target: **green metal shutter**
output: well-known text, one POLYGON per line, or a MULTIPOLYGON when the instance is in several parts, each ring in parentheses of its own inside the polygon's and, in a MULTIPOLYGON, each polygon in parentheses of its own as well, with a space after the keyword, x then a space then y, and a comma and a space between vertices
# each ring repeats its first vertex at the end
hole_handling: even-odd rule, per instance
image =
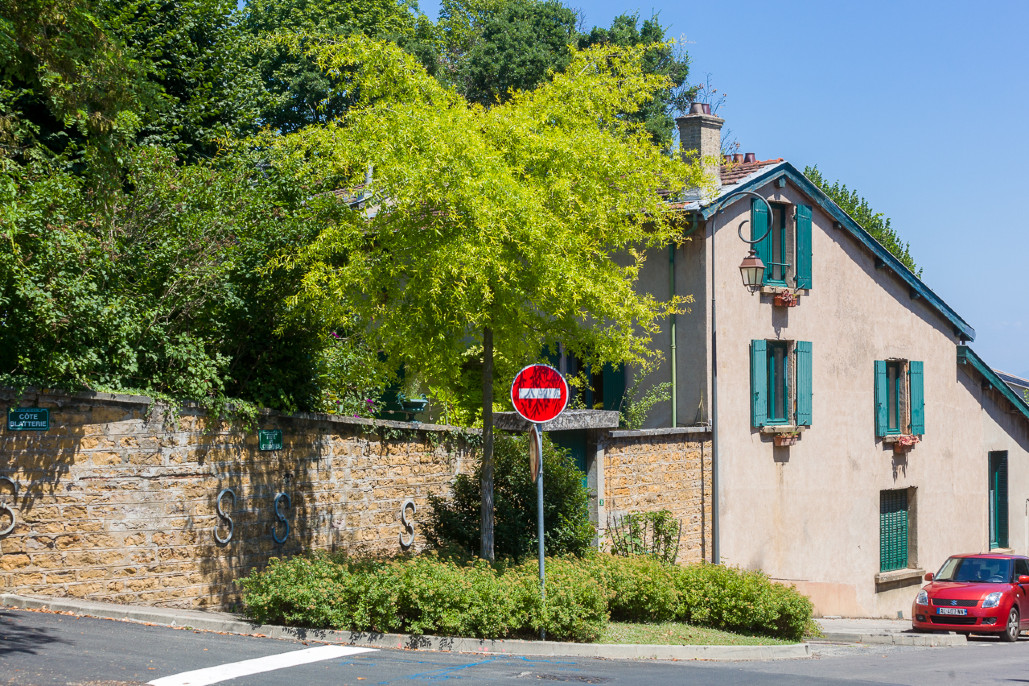
POLYGON ((912 435, 923 435, 925 430, 924 421, 924 384, 923 361, 910 361, 909 366, 910 396, 910 422, 912 435))
POLYGON ((1002 451, 989 452, 990 481, 989 485, 990 505, 990 548, 1007 548, 1009 544, 1008 525, 1009 516, 1008 503, 1007 452, 1002 451))
POLYGON ((874 390, 875 390, 875 410, 876 436, 886 436, 888 429, 888 394, 886 361, 876 360, 875 365, 874 390))
POLYGON ((812 283, 812 211, 810 206, 798 205, 796 217, 796 288, 811 289, 812 283))
POLYGON ((889 490, 880 492, 880 571, 888 571, 907 568, 908 563, 908 517, 907 494, 906 490, 889 490))
POLYGON ((796 421, 797 425, 810 426, 812 422, 812 342, 798 341, 796 345, 797 393, 797 414, 796 421))
POLYGON ((766 266, 762 281, 762 285, 766 282, 771 272, 769 265, 772 259, 771 252, 772 238, 769 229, 770 218, 763 202, 755 198, 751 202, 751 241, 763 236, 765 237, 753 245, 756 255, 766 266))
POLYGON ((767 422, 767 391, 768 387, 767 374, 767 345, 765 340, 752 340, 750 349, 751 361, 751 424, 755 427, 763 427, 767 422))

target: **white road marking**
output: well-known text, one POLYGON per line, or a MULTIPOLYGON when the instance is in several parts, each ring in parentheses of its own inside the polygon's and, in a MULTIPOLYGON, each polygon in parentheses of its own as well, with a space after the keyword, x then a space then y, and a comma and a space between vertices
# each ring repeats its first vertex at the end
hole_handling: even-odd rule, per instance
POLYGON ((560 399, 562 391, 558 388, 519 388, 519 399, 560 399))
POLYGON ((160 678, 147 683, 151 686, 204 686, 245 676, 346 656, 375 651, 375 649, 336 645, 327 645, 318 647, 232 663, 182 673, 160 678))

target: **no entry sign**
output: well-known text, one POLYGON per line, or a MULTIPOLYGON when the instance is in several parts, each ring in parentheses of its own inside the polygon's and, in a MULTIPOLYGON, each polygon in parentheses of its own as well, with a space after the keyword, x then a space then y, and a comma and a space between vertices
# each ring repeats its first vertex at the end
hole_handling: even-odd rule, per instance
POLYGON ((555 369, 547 365, 535 364, 526 367, 517 374, 511 388, 511 397, 515 410, 528 421, 536 423, 545 423, 557 417, 566 407, 569 394, 567 383, 561 374, 555 369))

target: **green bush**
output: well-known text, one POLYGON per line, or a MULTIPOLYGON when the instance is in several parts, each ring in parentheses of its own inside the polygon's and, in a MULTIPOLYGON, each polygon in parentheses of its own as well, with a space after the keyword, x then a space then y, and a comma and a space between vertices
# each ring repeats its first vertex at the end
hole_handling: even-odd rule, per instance
POLYGON ((599 638, 607 622, 607 607, 603 589, 586 567, 568 560, 554 559, 547 562, 547 602, 540 598, 537 566, 533 563, 507 569, 495 568, 482 561, 462 565, 430 555, 387 561, 356 562, 319 553, 285 560, 273 558, 268 567, 239 581, 246 613, 257 622, 342 630, 466 636, 481 638, 534 637, 544 628, 550 640, 593 641, 599 638))
POLYGON ((680 621, 744 633, 763 634, 790 639, 801 639, 810 622, 812 613, 811 601, 793 588, 773 582, 762 572, 737 569, 718 565, 702 564, 682 568, 677 571, 674 582, 679 598, 677 617, 680 621))
MULTIPOLYGON (((520 561, 537 554, 537 488, 530 478, 527 437, 499 434, 495 437, 494 460, 495 551, 497 558, 507 557, 520 561)), ((589 520, 588 492, 582 482, 583 476, 566 453, 556 448, 544 435, 543 455, 545 500, 544 507, 544 539, 546 556, 570 554, 580 556, 592 549, 595 529, 589 520)), ((432 509, 426 528, 426 540, 438 548, 447 549, 455 546, 468 552, 480 550, 480 464, 472 476, 460 475, 454 481, 454 496, 450 500, 430 497, 432 509)))
POLYGON ((608 608, 613 621, 656 622, 670 621, 676 617, 679 604, 679 598, 674 581, 675 567, 649 556, 625 556, 595 555, 590 560, 594 573, 604 586, 608 608))

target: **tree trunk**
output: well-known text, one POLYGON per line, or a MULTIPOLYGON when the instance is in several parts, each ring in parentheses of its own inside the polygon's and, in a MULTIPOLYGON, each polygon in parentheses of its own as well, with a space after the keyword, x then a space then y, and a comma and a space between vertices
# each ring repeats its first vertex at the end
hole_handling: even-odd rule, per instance
POLYGON ((495 557, 494 548, 494 519, 493 424, 493 331, 488 325, 484 328, 483 343, 483 433, 480 522, 481 526, 481 542, 480 557, 493 562, 495 557))

